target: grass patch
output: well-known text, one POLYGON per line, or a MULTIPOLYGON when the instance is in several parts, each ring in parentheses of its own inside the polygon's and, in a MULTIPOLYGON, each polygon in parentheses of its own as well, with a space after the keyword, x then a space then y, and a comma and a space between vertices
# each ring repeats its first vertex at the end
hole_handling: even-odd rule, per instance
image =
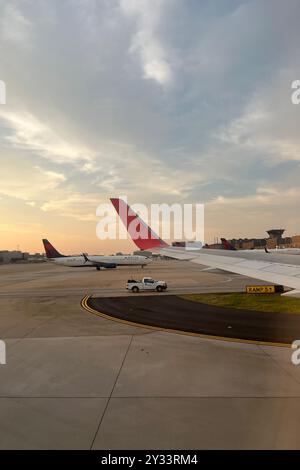
POLYGON ((221 307, 226 307, 230 308, 251 310, 276 313, 287 313, 300 314, 300 299, 283 297, 279 294, 248 294, 240 292, 242 293, 226 293, 204 294, 188 294, 182 295, 179 297, 189 300, 221 307))

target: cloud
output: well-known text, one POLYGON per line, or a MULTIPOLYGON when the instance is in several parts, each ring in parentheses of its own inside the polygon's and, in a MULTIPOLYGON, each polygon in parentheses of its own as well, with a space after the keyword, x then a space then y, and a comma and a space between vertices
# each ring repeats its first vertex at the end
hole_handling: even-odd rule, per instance
POLYGON ((206 235, 207 239, 214 240, 215 236, 224 236, 229 238, 248 237, 262 237, 266 236, 266 230, 276 227, 285 228, 289 236, 299 234, 299 220, 296 215, 298 211, 298 203, 300 195, 300 191, 299 187, 293 187, 286 190, 278 188, 258 188, 257 193, 244 197, 235 197, 227 198, 220 195, 206 205, 205 220, 206 218, 206 235), (229 219, 231 221, 229 226, 225 221, 229 219))
POLYGON ((1 43, 1 78, 7 84, 7 104, 0 107, 0 150, 2 161, 1 207, 10 206, 12 198, 21 213, 25 208, 27 217, 46 217, 58 231, 68 232, 70 222, 90 226, 98 203, 114 195, 127 194, 130 202, 205 202, 208 206, 206 213, 212 233, 237 230, 237 223, 249 230, 270 220, 293 224, 298 195, 295 191, 300 177, 299 152, 299 107, 291 104, 291 82, 299 78, 300 58, 298 53, 300 9, 298 0, 290 0, 288 7, 278 0, 229 0, 225 2, 168 0, 106 0, 38 1, 4 0, 0 7, 2 16, 1 43), (278 208, 281 202, 271 204, 272 197, 280 201, 282 193, 287 204, 284 211, 278 208))
POLYGON ((84 222, 97 221, 96 214, 96 209, 99 204, 99 196, 96 195, 87 197, 83 194, 77 193, 73 193, 70 190, 68 194, 64 194, 64 198, 58 198, 59 194, 56 194, 55 199, 50 200, 41 205, 41 210, 45 212, 52 212, 60 216, 71 218, 84 222))
POLYGON ((280 83, 271 83, 268 89, 263 91, 251 98, 238 118, 235 118, 217 131, 215 137, 224 143, 232 147, 237 147, 242 151, 248 150, 261 153, 265 161, 272 164, 282 161, 300 160, 300 139, 299 134, 294 131, 294 122, 299 119, 299 112, 296 105, 292 106, 289 100, 291 72, 284 75, 284 81, 281 77, 280 83), (284 96, 279 96, 283 89, 285 91, 284 96), (278 113, 278 106, 280 110, 278 113))
POLYGON ((94 156, 90 149, 83 147, 73 145, 62 138, 53 130, 44 123, 40 121, 31 114, 26 112, 12 112, 0 109, 0 117, 3 126, 7 128, 8 132, 4 138, 13 148, 18 148, 22 150, 29 150, 37 153, 41 156, 57 163, 73 163, 93 160, 94 156))
POLYGON ((66 177, 61 173, 43 169, 37 166, 32 167, 28 165, 26 161, 21 166, 16 158, 11 154, 9 158, 9 162, 2 169, 1 174, 2 178, 0 192, 2 196, 19 199, 32 206, 36 204, 35 201, 39 201, 56 192, 60 185, 61 185, 66 181, 66 177))
POLYGON ((120 6, 125 16, 134 18, 136 21, 136 31, 133 36, 132 42, 130 48, 130 53, 137 53, 140 57, 141 62, 144 73, 144 78, 149 79, 153 79, 161 85, 166 85, 172 80, 172 70, 170 62, 168 60, 168 55, 167 51, 158 35, 158 27, 164 13, 164 10, 169 0, 154 0, 150 2, 146 0, 120 0, 120 6))
POLYGON ((18 2, 12 1, 8 3, 3 3, 1 8, 2 12, 0 24, 0 36, 4 44, 5 43, 10 43, 14 45, 19 47, 24 50, 31 44, 31 39, 32 25, 30 21, 22 14, 21 10, 17 7, 18 2))

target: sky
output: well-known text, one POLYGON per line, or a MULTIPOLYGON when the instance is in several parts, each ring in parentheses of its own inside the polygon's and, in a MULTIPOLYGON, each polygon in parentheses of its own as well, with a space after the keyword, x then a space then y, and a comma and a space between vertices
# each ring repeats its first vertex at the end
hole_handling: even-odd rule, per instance
POLYGON ((300 234, 299 208, 300 150, 300 107, 291 102, 291 83, 300 77, 300 0, 150 0, 2 0, 0 4, 0 79, 6 83, 6 104, 0 104, 0 249, 17 249, 33 252, 43 252, 41 238, 47 238, 64 253, 104 253, 133 250, 130 241, 101 241, 96 237, 97 207, 113 196, 126 195, 130 203, 205 203, 205 241, 212 242, 217 237, 264 237, 267 228, 284 227, 287 235, 300 234))

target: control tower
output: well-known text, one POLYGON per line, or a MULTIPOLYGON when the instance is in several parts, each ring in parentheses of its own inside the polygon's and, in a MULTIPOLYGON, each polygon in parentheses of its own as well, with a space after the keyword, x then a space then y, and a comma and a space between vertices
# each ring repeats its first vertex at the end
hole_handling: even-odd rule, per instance
POLYGON ((272 249, 274 249, 288 241, 287 239, 283 239, 282 236, 285 230, 286 229, 272 229, 267 231, 269 237, 266 241, 267 245, 267 248, 272 249))
POLYGON ((272 230, 268 230, 267 232, 270 238, 280 240, 282 239, 282 236, 285 230, 286 229, 270 229, 272 230))

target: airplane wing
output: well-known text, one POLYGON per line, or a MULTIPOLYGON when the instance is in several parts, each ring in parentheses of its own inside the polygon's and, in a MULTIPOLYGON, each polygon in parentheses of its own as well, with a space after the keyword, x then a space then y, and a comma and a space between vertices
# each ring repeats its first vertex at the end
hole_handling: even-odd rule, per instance
POLYGON ((203 265, 247 276, 253 278, 286 286, 296 290, 292 291, 293 295, 300 293, 300 257, 297 255, 288 255, 280 254, 251 252, 219 250, 206 249, 194 250, 186 249, 183 247, 174 247, 169 245, 156 235, 134 211, 122 200, 118 198, 112 198, 111 201, 134 242, 140 250, 147 249, 175 259, 184 260, 203 265), (142 227, 147 227, 148 238, 145 240, 145 233, 141 236, 137 228, 139 224, 142 227))

